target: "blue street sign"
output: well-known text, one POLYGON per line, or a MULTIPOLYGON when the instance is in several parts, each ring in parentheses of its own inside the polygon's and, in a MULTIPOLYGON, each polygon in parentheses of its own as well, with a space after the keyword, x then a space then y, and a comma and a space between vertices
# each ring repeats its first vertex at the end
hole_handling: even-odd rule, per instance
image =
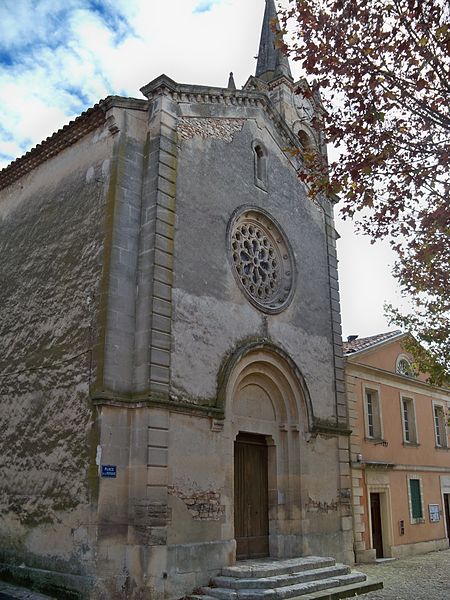
POLYGON ((101 477, 104 478, 116 478, 117 474, 117 469, 116 465, 101 465, 101 477))

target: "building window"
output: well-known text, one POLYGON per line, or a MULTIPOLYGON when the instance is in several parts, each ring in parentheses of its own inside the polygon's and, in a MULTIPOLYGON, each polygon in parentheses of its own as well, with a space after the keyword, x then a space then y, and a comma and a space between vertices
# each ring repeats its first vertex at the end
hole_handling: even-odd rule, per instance
POLYGON ((423 513, 424 515, 423 506, 423 499, 422 482, 419 477, 409 476, 408 479, 408 487, 410 510, 410 519, 412 524, 424 522, 423 513))
POLYGON ((401 406, 403 429, 403 437, 405 443, 416 444, 417 442, 417 432, 415 414, 415 407, 413 398, 401 397, 401 406))
POLYGON ((266 211, 245 207, 234 212, 228 226, 229 246, 229 254, 233 267, 233 272, 238 284, 252 304, 264 312, 272 314, 281 312, 291 302, 295 288, 295 268, 294 257, 289 243, 285 235, 277 224, 266 211))
POLYGON ((259 141, 255 141, 252 146, 254 155, 254 169, 255 185, 267 192, 267 152, 263 144, 259 141))
POLYGON ((448 446, 447 433, 445 413, 445 409, 442 405, 434 404, 433 406, 434 416, 435 438, 437 447, 442 447, 447 448, 448 446))
POLYGON ((400 355, 397 359, 396 364, 396 372, 399 374, 410 377, 415 377, 415 372, 408 358, 404 355, 400 355))
POLYGON ((377 390, 369 389, 365 389, 365 405, 366 427, 366 437, 370 439, 382 439, 381 411, 379 394, 377 390))
POLYGON ((313 150, 313 146, 310 135, 303 130, 301 128, 298 132, 298 138, 305 152, 310 152, 313 150))

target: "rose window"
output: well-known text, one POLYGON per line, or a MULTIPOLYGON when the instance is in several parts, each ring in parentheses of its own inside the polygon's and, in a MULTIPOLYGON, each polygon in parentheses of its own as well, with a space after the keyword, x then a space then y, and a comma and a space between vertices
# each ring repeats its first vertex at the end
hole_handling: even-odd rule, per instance
POLYGON ((233 219, 230 230, 230 247, 235 277, 253 304, 267 312, 278 312, 288 305, 291 296, 293 279, 293 264, 291 251, 278 225, 264 213, 256 210, 246 210, 233 219))

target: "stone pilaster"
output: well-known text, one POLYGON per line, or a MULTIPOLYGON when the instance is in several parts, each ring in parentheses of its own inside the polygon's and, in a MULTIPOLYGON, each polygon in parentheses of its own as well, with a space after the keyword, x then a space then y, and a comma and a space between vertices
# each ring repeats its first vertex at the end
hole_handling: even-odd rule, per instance
POLYGON ((175 214, 177 138, 176 121, 172 109, 172 103, 164 94, 156 95, 150 103, 149 114, 148 136, 146 150, 141 223, 141 236, 139 258, 136 347, 135 381, 136 391, 141 393, 149 391, 151 395, 169 397, 172 301, 173 257, 175 214))
POLYGON ((350 439, 349 447, 351 471, 353 527, 355 560, 358 562, 367 562, 367 552, 366 543, 364 539, 365 527, 364 519, 365 509, 363 502, 363 484, 364 472, 358 459, 361 454, 361 430, 358 420, 357 405, 358 397, 355 389, 356 381, 355 377, 347 373, 346 378, 346 383, 349 423, 352 433, 350 439))

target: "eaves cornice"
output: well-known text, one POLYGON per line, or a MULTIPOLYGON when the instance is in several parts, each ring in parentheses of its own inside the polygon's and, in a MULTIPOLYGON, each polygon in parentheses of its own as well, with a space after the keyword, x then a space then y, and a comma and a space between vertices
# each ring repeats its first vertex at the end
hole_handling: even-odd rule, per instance
POLYGON ((368 461, 362 460, 360 463, 355 461, 351 463, 351 467, 358 470, 369 469, 377 471, 382 470, 389 470, 413 473, 421 473, 425 472, 434 473, 443 473, 447 474, 450 473, 450 467, 448 466, 429 465, 411 464, 400 464, 391 462, 377 461, 368 461))
POLYGON ((232 89, 186 84, 180 84, 165 75, 161 75, 139 90, 151 101, 160 96, 165 96, 178 103, 203 104, 217 104, 229 106, 259 107, 265 111, 274 124, 278 132, 289 146, 293 148, 300 148, 297 137, 287 124, 268 96, 264 91, 249 89, 236 90, 232 89))
POLYGON ((409 390, 416 389, 418 393, 425 395, 434 394, 444 398, 450 402, 450 390, 445 388, 434 386, 421 380, 396 373, 387 370, 357 362, 348 360, 349 356, 345 358, 346 362, 345 371, 347 375, 358 376, 362 374, 367 376, 368 378, 372 377, 378 380, 384 379, 387 384, 402 390, 409 389, 409 390))
MULTIPOLYGON (((42 163, 56 155, 66 148, 72 145, 92 131, 105 124, 107 120, 106 113, 113 107, 125 108, 139 110, 147 110, 147 101, 138 99, 109 96, 88 109, 69 123, 44 140, 22 156, 13 161, 6 167, 0 171, 0 189, 7 187, 42 163)), ((117 131, 113 125, 111 133, 117 131)))

